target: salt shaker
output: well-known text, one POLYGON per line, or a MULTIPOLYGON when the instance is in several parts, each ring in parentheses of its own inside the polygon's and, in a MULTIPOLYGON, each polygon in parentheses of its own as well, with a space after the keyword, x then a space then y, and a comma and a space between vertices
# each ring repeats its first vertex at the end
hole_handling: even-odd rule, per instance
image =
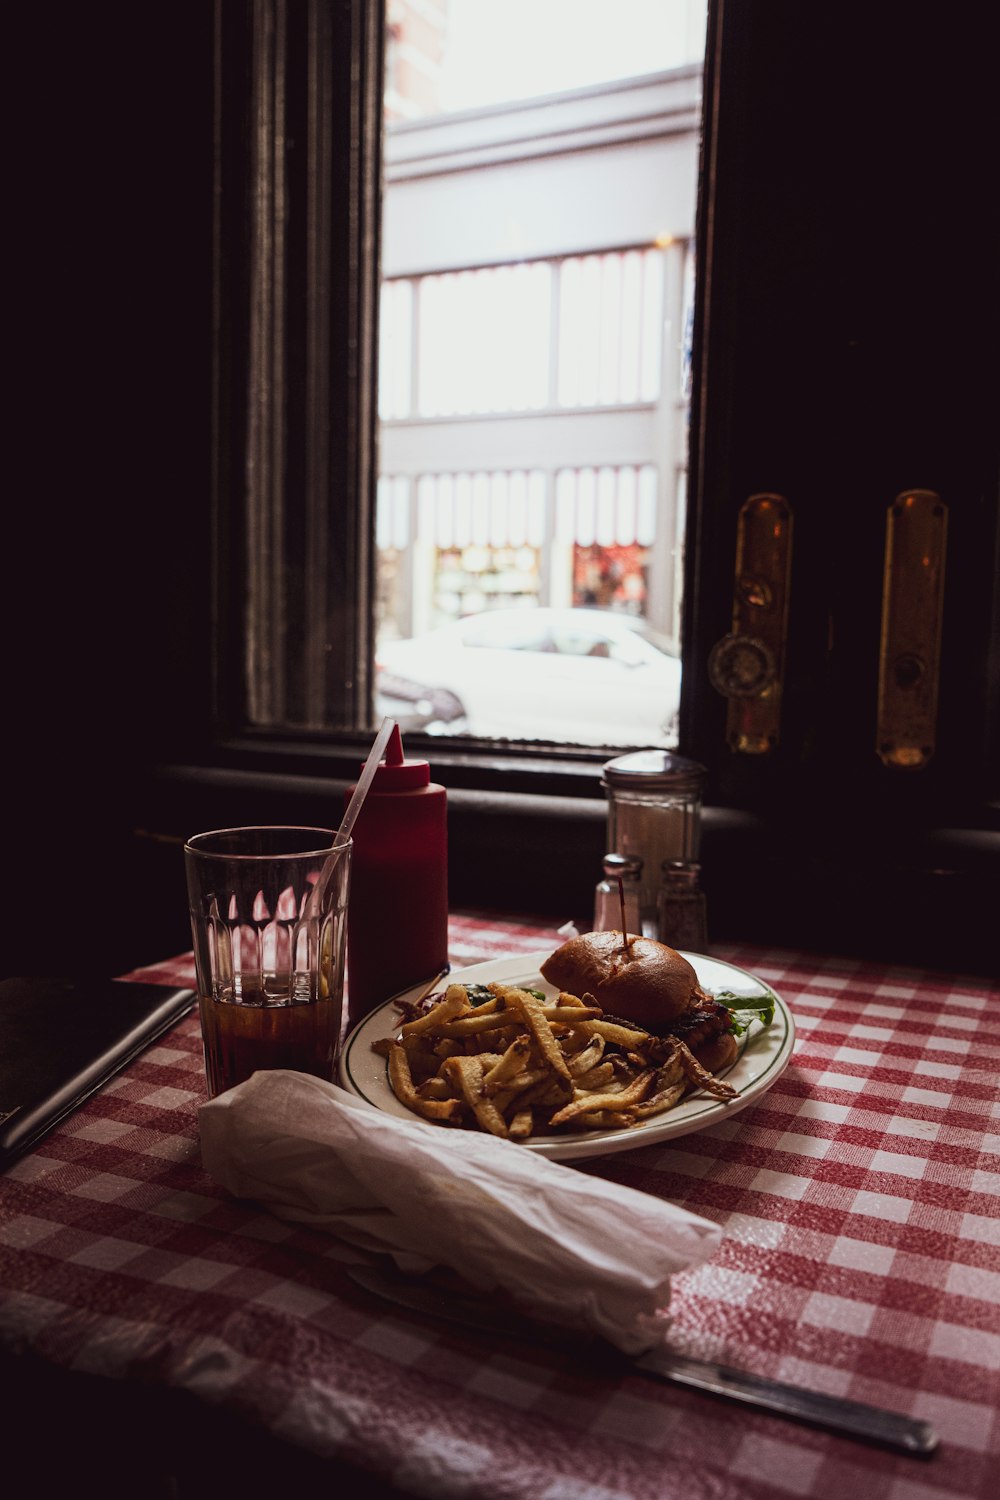
POLYGON ((702 954, 707 950, 707 916, 705 895, 701 888, 699 863, 680 860, 663 861, 658 902, 658 936, 660 941, 674 948, 702 954))
POLYGON ((646 749, 613 759, 604 764, 602 784, 608 793, 608 827, 607 848, 617 854, 637 857, 644 863, 640 881, 640 930, 655 937, 659 923, 658 898, 664 861, 698 862, 702 790, 706 771, 700 764, 662 750, 646 749))
POLYGON ((603 862, 604 877, 596 886, 593 929, 597 931, 620 931, 622 926, 622 900, 624 900, 626 932, 637 935, 641 933, 639 910, 639 885, 643 862, 636 857, 611 852, 606 855, 603 862))

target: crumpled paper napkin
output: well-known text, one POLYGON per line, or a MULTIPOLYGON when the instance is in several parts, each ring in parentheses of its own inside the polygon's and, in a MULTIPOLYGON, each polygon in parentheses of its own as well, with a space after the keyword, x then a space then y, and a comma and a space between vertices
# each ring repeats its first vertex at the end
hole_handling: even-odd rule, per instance
POLYGON ((199 1118, 203 1165, 210 1175, 236 1197, 255 1200, 281 1218, 325 1230, 367 1251, 388 1252, 405 1271, 447 1265, 483 1291, 502 1289, 530 1314, 599 1334, 626 1353, 637 1354, 663 1340, 672 1275, 708 1260, 721 1242, 720 1227, 654 1197, 562 1165, 507 1141, 381 1113, 333 1084, 295 1071, 264 1071, 201 1107, 199 1118))

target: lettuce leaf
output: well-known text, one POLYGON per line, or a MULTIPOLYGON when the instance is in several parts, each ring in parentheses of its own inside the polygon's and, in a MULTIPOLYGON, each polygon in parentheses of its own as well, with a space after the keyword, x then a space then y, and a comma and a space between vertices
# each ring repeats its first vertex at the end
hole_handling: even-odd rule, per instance
POLYGON ((742 1036, 756 1020, 764 1030, 768 1028, 773 1020, 777 996, 768 989, 764 996, 753 996, 741 995, 731 991, 720 991, 715 993, 713 998, 723 1004, 730 1012, 730 1030, 734 1036, 742 1036))
MULTIPOLYGON (((465 986, 469 1001, 472 1006, 477 1006, 494 998, 487 985, 473 983, 465 986)), ((542 1001, 549 999, 542 990, 527 988, 526 992, 542 1001)), ((443 992, 437 998, 443 998, 443 992)))

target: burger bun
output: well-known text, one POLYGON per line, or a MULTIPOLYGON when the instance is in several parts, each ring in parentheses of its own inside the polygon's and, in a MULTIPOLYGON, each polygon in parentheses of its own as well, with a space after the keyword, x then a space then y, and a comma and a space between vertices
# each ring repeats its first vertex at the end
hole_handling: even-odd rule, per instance
POLYGON ((694 968, 682 955, 669 946, 641 936, 629 936, 626 943, 621 932, 601 931, 581 935, 567 941, 540 966, 541 975, 558 989, 581 997, 590 994, 605 1012, 654 1032, 667 1030, 701 993, 694 968))

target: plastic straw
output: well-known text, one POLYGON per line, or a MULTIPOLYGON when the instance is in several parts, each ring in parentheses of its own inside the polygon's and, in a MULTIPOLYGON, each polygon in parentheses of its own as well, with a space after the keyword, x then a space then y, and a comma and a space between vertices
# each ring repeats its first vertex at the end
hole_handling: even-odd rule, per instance
POLYGON ((348 840, 392 733, 396 726, 396 721, 385 717, 370 751, 334 841, 335 848, 348 840))
POLYGON ((319 910, 328 884, 331 878, 342 848, 350 839, 352 830, 396 724, 396 720, 385 718, 373 743, 341 823, 335 835, 333 849, 320 875, 313 888, 312 901, 313 910, 319 910))

